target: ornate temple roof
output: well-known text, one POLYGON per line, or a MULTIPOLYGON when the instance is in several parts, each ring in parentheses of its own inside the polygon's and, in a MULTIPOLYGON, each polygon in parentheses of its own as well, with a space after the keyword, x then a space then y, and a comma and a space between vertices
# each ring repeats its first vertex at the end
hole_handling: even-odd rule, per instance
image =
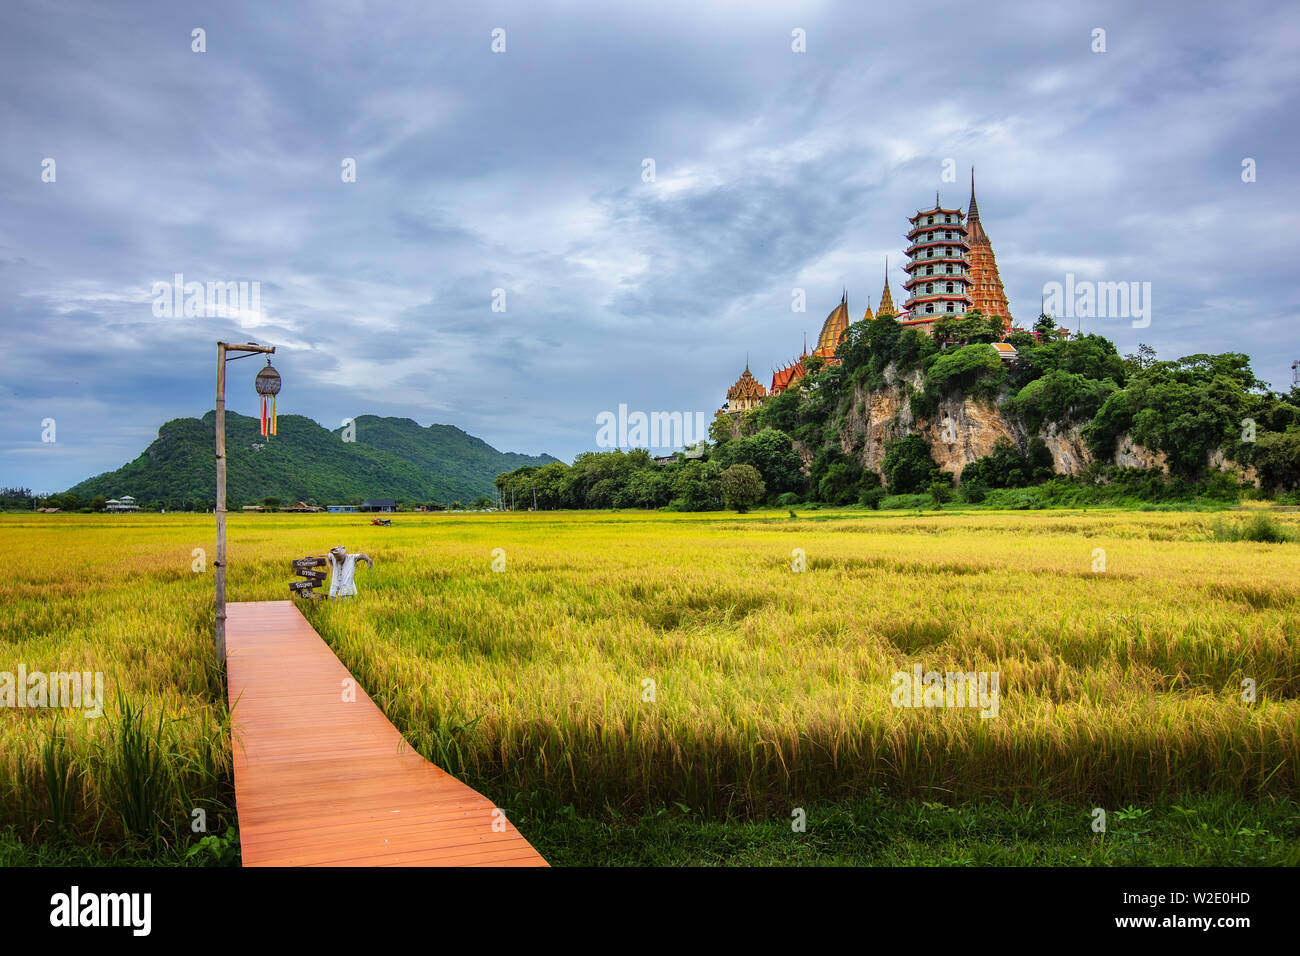
POLYGON ((729 401, 741 399, 759 399, 766 397, 767 393, 763 385, 754 378, 747 364, 744 371, 739 379, 727 392, 727 397, 729 401))
POLYGON ((806 374, 802 356, 799 360, 773 372, 772 386, 769 392, 774 395, 778 394, 791 386, 806 374))
POLYGON ((870 299, 868 296, 868 302, 863 318, 864 321, 869 321, 874 318, 872 310, 870 304, 870 299))
POLYGON ((814 353, 828 358, 833 357, 836 350, 847 332, 850 321, 847 303, 847 293, 845 289, 840 303, 830 313, 824 323, 814 353))

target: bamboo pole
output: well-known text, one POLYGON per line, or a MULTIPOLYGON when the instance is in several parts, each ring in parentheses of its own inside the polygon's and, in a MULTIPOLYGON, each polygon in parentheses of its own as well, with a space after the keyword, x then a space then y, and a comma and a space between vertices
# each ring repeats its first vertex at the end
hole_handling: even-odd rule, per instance
POLYGON ((214 566, 215 580, 215 644, 218 666, 224 666, 226 651, 225 629, 226 621, 225 579, 226 561, 226 466, 225 423, 226 343, 218 342, 217 386, 215 411, 216 500, 215 509, 217 542, 214 566))
POLYGON ((275 347, 264 347, 255 343, 237 344, 218 342, 218 354, 215 413, 216 496, 215 507, 217 542, 214 566, 215 586, 215 649, 219 666, 224 666, 226 653, 226 469, 225 412, 226 368, 229 352, 274 354, 275 347))

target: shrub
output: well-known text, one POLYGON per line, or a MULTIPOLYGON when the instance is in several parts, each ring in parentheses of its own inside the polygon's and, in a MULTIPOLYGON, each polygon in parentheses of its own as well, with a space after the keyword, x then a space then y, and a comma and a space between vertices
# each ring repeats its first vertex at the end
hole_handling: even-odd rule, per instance
POLYGON ((858 501, 860 505, 876 510, 880 509, 882 500, 888 495, 884 488, 878 485, 874 487, 864 487, 860 492, 858 501))

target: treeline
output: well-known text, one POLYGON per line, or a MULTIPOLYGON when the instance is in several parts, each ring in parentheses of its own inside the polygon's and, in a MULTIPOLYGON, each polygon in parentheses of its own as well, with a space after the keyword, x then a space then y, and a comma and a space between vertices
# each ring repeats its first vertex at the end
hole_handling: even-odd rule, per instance
POLYGON ((688 459, 679 452, 671 462, 657 463, 645 449, 582 453, 569 465, 557 461, 540 467, 525 467, 499 475, 496 480, 500 502, 507 508, 569 509, 594 508, 665 508, 688 511, 721 509, 730 501, 741 510, 753 504, 790 495, 792 501, 798 501, 806 480, 802 472, 803 461, 787 436, 773 429, 710 448, 703 459, 688 459))
POLYGON ((1045 492, 1020 499, 1052 503, 1137 499, 1150 501, 1236 498, 1247 488, 1222 467, 1230 463, 1255 469, 1262 495, 1294 493, 1300 488, 1300 388, 1275 393, 1254 376, 1245 353, 1200 354, 1163 362, 1145 344, 1134 354, 1121 357, 1113 343, 1098 335, 1063 338, 1050 317, 1041 315, 1033 334, 1017 331, 1003 338, 1000 320, 975 314, 937 321, 934 337, 906 328, 889 316, 852 324, 832 366, 817 357, 805 358, 806 375, 790 388, 740 416, 718 415, 704 457, 658 464, 643 450, 584 453, 569 466, 559 462, 499 474, 495 484, 505 507, 717 509, 728 505, 728 469, 745 464, 758 473, 762 500, 774 505, 810 501, 878 507, 892 497, 925 494, 936 504, 958 497, 973 503, 1005 496, 1005 489, 1045 487, 1045 492), (899 388, 915 417, 932 420, 946 399, 976 398, 995 404, 1025 439, 999 441, 990 454, 967 465, 958 476, 939 469, 922 434, 902 434, 887 442, 879 473, 866 468, 847 422, 869 391, 899 388), (1077 426, 1095 461, 1074 476, 1056 475, 1044 431, 1077 426), (1164 456, 1168 470, 1123 468, 1110 464, 1122 437, 1164 456), (989 344, 1006 340, 1018 350, 1016 360, 1006 363, 989 344))
MULTIPOLYGON (((101 494, 86 500, 71 492, 44 496, 31 495, 29 489, 26 496, 5 494, 12 489, 0 490, 0 508, 7 510, 27 510, 50 507, 69 512, 93 513, 106 511, 108 499, 101 494)), ((191 512, 204 513, 213 511, 215 498, 203 499, 164 498, 135 502, 140 512, 191 512)), ((396 510, 455 511, 496 507, 496 502, 488 496, 480 496, 466 504, 458 500, 447 503, 420 501, 404 498, 396 499, 396 510)), ((245 505, 257 505, 271 512, 297 504, 274 497, 267 497, 257 501, 227 496, 227 512, 241 511, 245 505)), ((359 506, 363 500, 360 496, 352 496, 339 503, 359 506)), ((308 498, 303 503, 311 507, 322 507, 315 498, 308 498)))

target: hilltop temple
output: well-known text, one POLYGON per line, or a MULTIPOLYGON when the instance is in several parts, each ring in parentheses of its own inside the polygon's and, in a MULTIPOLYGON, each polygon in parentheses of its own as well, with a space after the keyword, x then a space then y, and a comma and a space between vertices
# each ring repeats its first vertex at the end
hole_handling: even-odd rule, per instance
MULTIPOLYGON (((937 192, 934 206, 909 217, 905 290, 906 296, 901 311, 894 304, 886 258, 884 284, 874 316, 869 301, 862 319, 867 322, 886 315, 893 316, 900 325, 933 335, 934 325, 942 316, 959 317, 975 311, 1002 318, 1004 331, 1011 331, 1014 323, 989 237, 980 219, 972 169, 970 199, 967 210, 942 207, 937 192)), ((808 353, 806 340, 803 351, 796 360, 773 370, 770 388, 766 388, 753 377, 747 361, 743 374, 728 391, 722 413, 739 414, 796 384, 806 373, 806 361, 812 354, 830 366, 840 363, 835 351, 846 337, 851 321, 846 289, 839 302, 824 321, 813 352, 808 353)))

